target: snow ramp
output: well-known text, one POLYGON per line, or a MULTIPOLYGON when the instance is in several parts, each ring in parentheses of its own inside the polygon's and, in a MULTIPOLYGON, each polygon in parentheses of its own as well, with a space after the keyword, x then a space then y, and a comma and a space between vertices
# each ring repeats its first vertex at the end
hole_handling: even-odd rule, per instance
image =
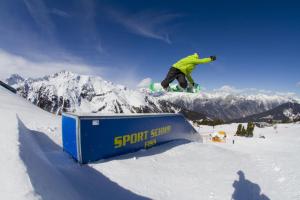
POLYGON ((126 115, 122 114, 110 115, 81 114, 63 113, 62 120, 62 127, 63 149, 71 155, 74 159, 83 164, 96 161, 102 159, 133 152, 142 149, 146 149, 156 145, 179 139, 195 140, 199 140, 200 136, 190 123, 185 118, 183 115, 170 113, 166 114, 136 114, 126 115))

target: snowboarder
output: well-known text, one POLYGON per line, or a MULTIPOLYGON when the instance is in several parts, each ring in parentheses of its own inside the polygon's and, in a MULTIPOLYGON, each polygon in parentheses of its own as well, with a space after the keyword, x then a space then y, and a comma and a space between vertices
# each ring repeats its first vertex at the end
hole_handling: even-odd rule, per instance
POLYGON ((166 77, 161 83, 161 86, 165 89, 163 90, 169 91, 170 89, 169 84, 176 79, 177 79, 181 88, 186 91, 192 88, 197 86, 197 85, 194 81, 191 76, 191 74, 195 67, 199 64, 203 64, 211 62, 216 60, 216 56, 211 56, 207 58, 203 58, 201 59, 200 60, 198 52, 188 56, 184 58, 183 58, 174 64, 172 66, 169 70, 169 71, 166 77))

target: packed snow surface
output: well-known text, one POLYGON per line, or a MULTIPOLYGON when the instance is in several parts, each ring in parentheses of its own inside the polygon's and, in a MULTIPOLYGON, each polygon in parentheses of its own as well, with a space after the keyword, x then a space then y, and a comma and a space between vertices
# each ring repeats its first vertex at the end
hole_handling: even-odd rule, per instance
POLYGON ((207 126, 201 126, 198 130, 204 139, 204 143, 176 141, 146 150, 113 158, 82 166, 78 164, 62 151, 61 140, 61 118, 38 108, 22 98, 0 87, 0 121, 1 125, 0 138, 0 146, 2 154, 0 160, 1 199, 103 199, 239 199, 300 199, 300 155, 300 124, 280 124, 274 127, 256 128, 254 134, 254 138, 233 137, 237 124, 217 126, 213 129, 207 126), (211 133, 223 130, 228 134, 226 143, 211 143, 207 136, 211 133), (260 138, 265 135, 265 139, 260 138))

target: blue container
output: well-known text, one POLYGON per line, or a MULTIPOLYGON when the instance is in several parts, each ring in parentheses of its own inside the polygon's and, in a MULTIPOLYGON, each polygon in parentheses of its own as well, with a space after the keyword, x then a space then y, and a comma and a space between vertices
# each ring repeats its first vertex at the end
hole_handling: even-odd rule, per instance
POLYGON ((159 144, 174 140, 187 138, 187 135, 195 134, 197 132, 181 114, 146 114, 118 115, 84 115, 67 113, 63 113, 62 118, 62 129, 63 149, 67 152, 80 163, 86 163, 96 161, 101 159, 136 151, 143 148, 148 148, 153 146, 159 144))

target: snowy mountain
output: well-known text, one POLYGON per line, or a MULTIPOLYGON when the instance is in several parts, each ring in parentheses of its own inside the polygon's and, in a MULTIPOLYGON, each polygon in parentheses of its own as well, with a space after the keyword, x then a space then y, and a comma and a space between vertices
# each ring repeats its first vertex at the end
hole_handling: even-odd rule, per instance
POLYGON ((300 121, 300 104, 296 103, 286 103, 277 107, 265 112, 249 116, 241 119, 235 120, 233 121, 236 122, 246 122, 250 121, 259 122, 268 122, 272 121, 287 122, 300 121))
POLYGON ((6 79, 6 83, 9 85, 16 85, 21 83, 24 82, 25 79, 19 75, 17 74, 13 74, 8 78, 6 79))
POLYGON ((52 113, 61 113, 61 111, 76 112, 90 112, 95 113, 99 112, 104 113, 157 113, 166 112, 168 113, 181 112, 190 119, 203 119, 207 118, 203 114, 190 111, 181 108, 167 101, 156 98, 141 92, 127 89, 125 86, 114 84, 99 77, 75 74, 67 71, 62 71, 62 72, 36 79, 24 79, 18 75, 13 75, 5 81, 15 88, 16 88, 19 94, 30 101, 34 104, 52 113))
POLYGON ((161 99, 171 102, 176 105, 180 106, 186 109, 191 110, 202 113, 211 118, 215 118, 224 120, 229 121, 235 119, 239 119, 251 115, 263 112, 274 108, 282 104, 289 102, 299 102, 299 100, 293 96, 276 94, 272 94, 256 93, 252 94, 239 92, 241 93, 229 91, 216 91, 210 92, 204 91, 197 94, 175 93, 170 93, 162 97, 161 99))
POLYGON ((16 89, 19 94, 33 103, 46 110, 55 113, 60 113, 61 111, 78 112, 124 113, 175 112, 182 112, 191 119, 202 119, 206 118, 215 119, 221 119, 227 121, 241 118, 266 111, 288 102, 296 102, 297 100, 292 96, 260 93, 254 94, 235 93, 227 90, 215 91, 212 92, 204 91, 198 94, 178 93, 170 93, 156 97, 151 94, 147 89, 135 90, 131 90, 121 85, 117 85, 105 80, 100 77, 75 74, 67 71, 62 72, 36 79, 25 79, 18 75, 13 75, 5 81, 16 89))

